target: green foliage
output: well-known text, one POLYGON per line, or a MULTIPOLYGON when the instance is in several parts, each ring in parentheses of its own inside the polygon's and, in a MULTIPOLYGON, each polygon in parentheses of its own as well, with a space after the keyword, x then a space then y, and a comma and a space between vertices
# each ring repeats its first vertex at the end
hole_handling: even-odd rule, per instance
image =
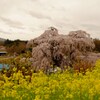
POLYGON ((22 71, 22 72, 24 76, 27 75, 31 75, 32 73, 32 69, 31 71, 32 66, 31 68, 32 63, 29 59, 27 55, 22 55, 18 56, 14 58, 15 57, 7 58, 1 58, 0 61, 1 64, 8 64, 10 67, 10 69, 6 70, 6 73, 4 68, 1 72, 2 74, 6 74, 7 77, 9 77, 15 72, 22 71), (16 71, 14 70, 12 69, 16 69, 16 71), (27 56, 27 58, 24 57, 27 56), (23 56, 23 57, 22 58, 22 56, 23 56))
POLYGON ((94 39, 95 47, 95 51, 100 52, 100 40, 98 39, 94 39))

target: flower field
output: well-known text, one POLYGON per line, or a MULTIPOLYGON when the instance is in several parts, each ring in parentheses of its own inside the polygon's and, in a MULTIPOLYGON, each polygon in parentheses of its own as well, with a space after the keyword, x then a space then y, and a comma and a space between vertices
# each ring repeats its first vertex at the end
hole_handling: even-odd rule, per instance
POLYGON ((21 71, 16 72, 16 68, 12 69, 15 71, 10 77, 6 77, 6 74, 0 75, 0 100, 100 100, 100 60, 98 61, 97 61, 95 69, 91 72, 87 71, 85 75, 84 75, 81 73, 75 73, 67 71, 63 72, 64 73, 59 72, 55 74, 47 75, 41 72, 37 73, 33 73, 32 76, 26 75, 24 77, 21 71))

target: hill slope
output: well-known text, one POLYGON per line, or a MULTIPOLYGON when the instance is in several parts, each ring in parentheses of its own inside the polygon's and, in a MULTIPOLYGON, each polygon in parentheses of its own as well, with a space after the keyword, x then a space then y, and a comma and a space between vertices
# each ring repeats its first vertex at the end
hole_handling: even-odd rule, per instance
POLYGON ((3 42, 7 39, 0 38, 0 42, 3 42))

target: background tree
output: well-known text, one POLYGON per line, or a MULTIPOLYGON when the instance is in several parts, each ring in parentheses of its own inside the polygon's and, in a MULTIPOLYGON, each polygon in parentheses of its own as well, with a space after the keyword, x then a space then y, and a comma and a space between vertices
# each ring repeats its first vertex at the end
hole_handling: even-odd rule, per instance
POLYGON ((8 53, 11 54, 15 54, 13 53, 19 54, 24 53, 26 49, 26 45, 27 41, 16 40, 12 41, 7 39, 4 44, 4 46, 5 46, 8 53))
POLYGON ((95 51, 100 52, 100 40, 98 39, 94 39, 95 49, 95 51))

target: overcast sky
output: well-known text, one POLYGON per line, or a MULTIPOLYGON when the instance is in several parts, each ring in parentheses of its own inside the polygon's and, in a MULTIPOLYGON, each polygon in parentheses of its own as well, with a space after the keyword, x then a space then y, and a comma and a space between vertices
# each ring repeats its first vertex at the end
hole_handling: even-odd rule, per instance
POLYGON ((3 38, 13 39, 18 39, 29 40, 38 36, 44 32, 44 30, 51 26, 58 28, 59 32, 60 33, 64 34, 68 34, 70 30, 71 31, 78 30, 82 30, 86 31, 91 34, 92 37, 96 38, 100 38, 100 0, 0 0, 0 37, 3 38))

